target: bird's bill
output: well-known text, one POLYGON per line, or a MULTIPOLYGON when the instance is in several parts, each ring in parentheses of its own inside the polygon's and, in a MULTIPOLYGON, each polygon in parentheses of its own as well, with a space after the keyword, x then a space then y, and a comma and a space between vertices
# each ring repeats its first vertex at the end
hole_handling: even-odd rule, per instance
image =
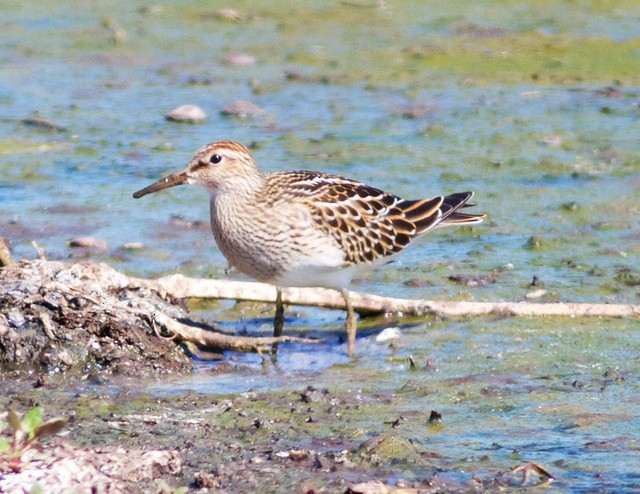
POLYGON ((173 174, 172 174, 163 178, 140 190, 136 191, 132 196, 136 199, 148 194, 152 193, 171 187, 179 185, 186 184, 188 179, 186 174, 186 170, 184 170, 173 174))

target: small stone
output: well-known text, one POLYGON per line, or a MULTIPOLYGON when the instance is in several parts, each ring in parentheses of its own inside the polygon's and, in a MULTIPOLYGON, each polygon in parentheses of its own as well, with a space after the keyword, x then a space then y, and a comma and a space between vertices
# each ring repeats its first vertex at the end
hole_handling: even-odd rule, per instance
POLYGON ((601 96, 609 97, 614 98, 621 98, 623 95, 619 89, 613 85, 602 87, 595 90, 595 93, 601 96))
POLYGON ((224 62, 231 65, 254 65, 256 61, 255 57, 251 55, 243 53, 232 53, 224 56, 224 62))
POLYGON ((203 489, 217 489, 220 487, 221 483, 219 478, 216 474, 208 472, 197 472, 194 477, 194 483, 196 488, 203 489))
POLYGON ((540 142, 543 144, 550 146, 557 146, 561 145, 562 141, 561 136, 555 135, 546 135, 541 138, 540 142))
POLYGON ((58 356, 58 361, 66 366, 70 367, 73 365, 74 361, 73 359, 67 350, 63 350, 58 353, 57 358, 58 356))
POLYGON ((226 106, 222 111, 223 115, 239 117, 240 118, 251 118, 261 116, 267 113, 264 109, 261 108, 249 101, 245 100, 238 100, 226 106))
POLYGON ((9 332, 9 326, 7 321, 4 315, 0 313, 0 338, 2 338, 6 336, 9 332))
POLYGON ((52 291, 44 294, 43 297, 43 301, 47 303, 50 309, 59 310, 61 306, 66 306, 67 304, 65 297, 59 292, 52 291))
POLYGON ((204 121, 207 117, 206 113, 202 109, 195 105, 187 104, 178 107, 170 111, 165 117, 168 120, 178 122, 195 123, 204 121))
POLYGON ((216 12, 216 16, 220 19, 235 21, 239 21, 243 18, 242 14, 236 10, 231 8, 224 8, 216 12))
POLYGON ((206 86, 214 84, 215 80, 213 78, 204 76, 200 76, 196 75, 197 76, 190 76, 187 80, 187 84, 195 86, 206 86))
POLYGON ((98 250, 108 250, 108 245, 104 240, 92 237, 78 237, 70 241, 69 246, 75 248, 82 248, 98 250))
POLYGON ((119 25, 117 21, 111 18, 107 18, 102 20, 101 24, 110 34, 110 41, 115 44, 123 42, 126 38, 126 31, 119 25))
POLYGON ((542 238, 534 235, 529 238, 525 244, 524 247, 529 250, 533 250, 542 249, 544 244, 544 242, 542 238))
POLYGON ((38 129, 53 132, 65 132, 66 128, 50 120, 44 118, 38 117, 29 117, 20 121, 26 125, 38 128, 38 129))
POLYGON ((580 205, 575 201, 571 201, 561 204, 560 209, 567 211, 576 211, 580 209, 580 205))
POLYGON ((139 250, 144 248, 144 244, 141 242, 129 242, 122 245, 122 248, 126 250, 139 250))
POLYGON ((529 300, 534 299, 540 298, 547 294, 549 292, 545 289, 539 289, 526 293, 525 298, 529 300))
POLYGON ((415 288, 422 288, 430 286, 432 286, 432 283, 428 280, 417 278, 412 278, 403 282, 404 285, 408 287, 415 288))
POLYGON ((400 338, 403 335, 398 327, 390 327, 386 328, 376 336, 375 341, 379 343, 383 343, 400 338))
POLYGON ((305 450, 291 450, 290 449, 289 454, 290 459, 296 461, 300 461, 305 459, 309 456, 305 450))
POLYGON ((541 92, 537 90, 532 90, 534 91, 525 91, 520 93, 521 98, 530 99, 537 98, 541 97, 541 92))
POLYGON ((420 119, 428 116, 434 113, 436 109, 433 105, 419 104, 413 104, 409 105, 403 105, 398 109, 398 113, 404 118, 411 119, 420 119))
POLYGON ((503 36, 505 32, 504 28, 490 26, 486 26, 466 21, 455 21, 448 27, 455 35, 462 36, 466 36, 481 39, 493 38, 503 36))
POLYGON ((143 14, 156 15, 162 13, 164 10, 163 6, 159 5, 151 5, 147 6, 144 6, 138 9, 137 12, 143 14))
POLYGON ((24 324, 26 320, 23 313, 17 308, 13 308, 6 314, 6 318, 10 326, 16 328, 20 328, 24 324))

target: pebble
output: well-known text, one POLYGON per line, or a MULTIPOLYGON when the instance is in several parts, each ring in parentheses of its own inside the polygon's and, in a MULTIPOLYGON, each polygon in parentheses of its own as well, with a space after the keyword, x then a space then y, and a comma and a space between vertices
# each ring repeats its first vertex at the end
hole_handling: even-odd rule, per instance
POLYGON ((234 9, 230 8, 224 8, 216 12, 216 16, 221 19, 231 20, 234 21, 238 21, 242 19, 243 15, 238 11, 234 9))
POLYGON ((69 243, 70 247, 91 249, 98 250, 107 250, 108 246, 105 240, 92 237, 77 237, 79 238, 72 239, 69 243))
POLYGON ((537 98, 541 97, 541 92, 537 90, 532 90, 534 91, 525 91, 520 93, 520 97, 527 99, 537 98))
POLYGON ((66 128, 50 120, 44 118, 38 117, 30 117, 20 120, 23 124, 39 128, 39 129, 44 130, 55 132, 65 132, 66 128))
POLYGON ((543 136, 540 142, 543 144, 550 146, 560 146, 562 142, 562 140, 561 136, 555 135, 547 135, 543 136))
POLYGON ((129 242, 122 245, 122 248, 126 250, 140 250, 144 248, 144 244, 141 242, 129 242))
POLYGON ((251 55, 243 53, 232 53, 224 56, 224 62, 231 65, 254 65, 256 61, 255 57, 251 55))
POLYGON ((61 350, 57 355, 57 357, 58 361, 66 366, 70 367, 74 364, 74 360, 71 356, 67 350, 61 350))
POLYGON ((203 76, 199 76, 195 75, 197 76, 190 76, 187 80, 187 84, 197 86, 206 86, 214 84, 214 79, 210 77, 203 76))
POLYGON ((526 293, 525 298, 530 300, 533 299, 537 299, 542 297, 548 293, 549 292, 545 289, 539 289, 526 293))
POLYGON ((192 221, 179 217, 175 217, 170 220, 169 225, 172 227, 183 229, 208 230, 210 228, 209 223, 204 221, 198 220, 192 221))
POLYGON ((20 328, 26 321, 25 317, 21 311, 17 308, 13 308, 6 314, 6 318, 9 325, 15 328, 20 328))
POLYGON ((403 105, 398 109, 398 113, 404 118, 411 119, 420 119, 430 115, 434 113, 436 109, 434 105, 418 104, 411 105, 403 105))
POLYGON ((195 105, 188 104, 186 105, 182 105, 170 111, 165 117, 168 120, 178 122, 195 123, 204 121, 207 117, 206 113, 199 107, 195 105))
POLYGON ((289 458, 295 461, 300 461, 306 459, 308 456, 307 452, 303 450, 293 450, 293 449, 289 451, 289 458))
POLYGON ((267 113, 266 110, 263 109, 251 102, 246 100, 238 100, 228 105, 220 112, 224 115, 233 116, 241 118, 256 117, 261 116, 267 113))
POLYGON ((375 341, 379 343, 383 343, 392 340, 400 338, 402 335, 401 330, 397 327, 387 327, 380 333, 376 336, 375 341))
POLYGON ((9 328, 8 323, 4 315, 0 313, 0 338, 4 338, 9 332, 9 328))

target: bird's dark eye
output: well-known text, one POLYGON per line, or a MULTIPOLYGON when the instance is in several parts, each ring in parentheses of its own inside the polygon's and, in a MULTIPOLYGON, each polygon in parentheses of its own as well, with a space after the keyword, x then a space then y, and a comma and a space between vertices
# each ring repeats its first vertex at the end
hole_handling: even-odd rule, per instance
POLYGON ((210 163, 214 164, 218 164, 222 161, 222 157, 218 154, 212 154, 210 158, 210 163))

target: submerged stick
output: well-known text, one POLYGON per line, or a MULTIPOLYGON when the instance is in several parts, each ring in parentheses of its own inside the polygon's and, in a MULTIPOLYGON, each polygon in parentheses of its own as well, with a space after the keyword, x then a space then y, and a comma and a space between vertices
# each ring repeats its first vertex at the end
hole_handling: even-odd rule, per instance
MULTIPOLYGON (((402 313, 408 315, 436 314, 445 317, 477 316, 493 314, 509 316, 533 317, 542 316, 595 317, 631 317, 640 315, 640 305, 611 304, 503 302, 438 301, 422 299, 403 299, 351 292, 350 297, 356 312, 362 315, 371 315, 387 313, 402 313)), ((177 298, 208 298, 275 303, 277 294, 275 286, 263 283, 189 278, 179 274, 175 274, 154 280, 131 279, 136 283, 159 291, 177 298)), ((286 288, 281 291, 284 304, 310 306, 346 310, 344 299, 338 291, 321 288, 286 288)))
POLYGON ((323 340, 288 336, 270 337, 248 337, 227 335, 184 324, 162 313, 157 312, 152 315, 155 322, 164 327, 177 342, 188 342, 207 347, 238 352, 245 352, 268 353, 274 343, 294 342, 313 343, 318 343, 323 340))

